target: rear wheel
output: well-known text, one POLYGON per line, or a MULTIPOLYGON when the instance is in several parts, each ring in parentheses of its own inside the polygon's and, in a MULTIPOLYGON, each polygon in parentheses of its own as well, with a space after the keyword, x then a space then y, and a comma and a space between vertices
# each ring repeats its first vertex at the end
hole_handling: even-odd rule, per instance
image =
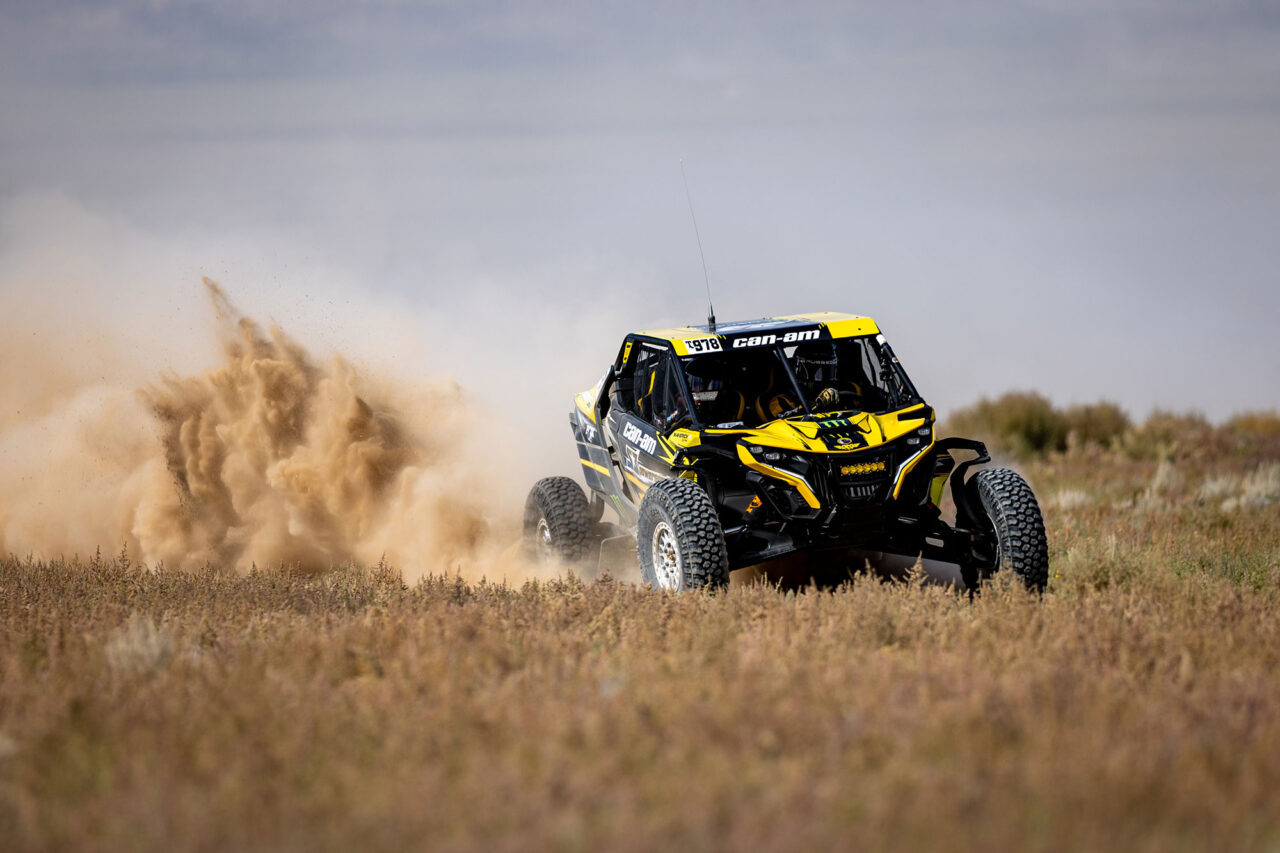
POLYGON ((675 591, 703 587, 719 588, 728 585, 728 558, 724 535, 714 506, 703 487, 686 478, 659 481, 648 489, 640 505, 637 528, 637 551, 643 579, 652 587, 675 591))
POLYGON ((1048 556, 1047 539, 1041 511, 1030 487, 1020 475, 1010 469, 992 468, 979 471, 968 484, 980 504, 994 538, 994 555, 989 555, 976 567, 981 578, 990 577, 994 572, 1005 569, 1011 570, 1032 590, 1044 590, 1048 576, 1048 556))
POLYGON ((584 559, 594 539, 593 533, 595 525, 590 506, 580 486, 568 477, 549 477, 538 481, 530 492, 526 502, 523 527, 525 547, 535 557, 545 560, 558 559, 574 562, 584 559))

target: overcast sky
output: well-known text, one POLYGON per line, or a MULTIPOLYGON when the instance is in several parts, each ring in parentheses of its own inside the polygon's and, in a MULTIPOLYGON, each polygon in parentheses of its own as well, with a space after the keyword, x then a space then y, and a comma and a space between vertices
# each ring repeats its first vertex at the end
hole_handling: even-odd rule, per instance
POLYGON ((703 277, 679 170, 684 159, 721 320, 823 309, 869 314, 879 320, 924 395, 944 410, 1011 389, 1037 388, 1061 403, 1115 399, 1139 416, 1157 406, 1212 415, 1280 406, 1280 6, 1273 2, 709 2, 598 3, 218 0, 97 3, 0 1, 0 288, 30 302, 45 284, 35 269, 55 257, 88 303, 111 306, 164 291, 170 318, 199 302, 199 274, 214 275, 245 305, 327 333, 336 346, 377 337, 385 323, 424 339, 412 357, 483 388, 518 377, 515 402, 545 396, 567 411, 569 391, 592 383, 628 329, 703 321, 703 277))

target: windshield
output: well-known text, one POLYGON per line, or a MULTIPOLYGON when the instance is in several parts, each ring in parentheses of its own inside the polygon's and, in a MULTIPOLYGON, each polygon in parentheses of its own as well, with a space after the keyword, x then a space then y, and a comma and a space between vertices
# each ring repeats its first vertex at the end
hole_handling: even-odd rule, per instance
POLYGON ((728 428, 758 425, 777 418, 803 413, 799 392, 778 347, 749 349, 683 358, 681 362, 699 421, 705 426, 728 428))
POLYGON ((879 414, 898 409, 918 401, 918 396, 888 348, 875 336, 808 342, 784 348, 808 408, 814 413, 850 410, 865 411, 879 414))
POLYGON ((887 347, 878 342, 876 336, 859 337, 756 348, 681 358, 681 363, 697 417, 704 426, 727 428, 758 425, 777 418, 808 414, 817 415, 843 411, 864 411, 880 414, 919 402, 915 391, 887 347))

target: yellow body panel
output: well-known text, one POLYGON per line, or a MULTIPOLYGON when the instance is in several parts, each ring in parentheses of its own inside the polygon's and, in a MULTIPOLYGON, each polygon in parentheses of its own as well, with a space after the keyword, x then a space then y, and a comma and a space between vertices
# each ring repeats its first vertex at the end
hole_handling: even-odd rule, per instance
POLYGON ((683 448, 696 447, 701 443, 701 434, 694 430, 681 428, 674 431, 669 437, 669 442, 673 445, 683 448))
MULTIPOLYGON (((875 321, 870 317, 832 312, 819 312, 815 313, 790 315, 773 318, 765 318, 761 323, 766 323, 770 320, 814 323, 825 326, 833 338, 842 338, 875 334, 880 331, 875 321)), ((646 331, 638 333, 644 336, 664 340, 671 342, 678 356, 690 355, 688 341, 717 337, 706 330, 689 327, 670 328, 646 331)))
POLYGON ((737 447, 737 451, 740 461, 749 468, 792 485, 811 508, 819 508, 821 504, 809 485, 803 478, 791 472, 768 465, 755 459, 741 442, 737 447))
POLYGON ((593 388, 575 395, 575 404, 579 410, 589 418, 592 422, 596 422, 595 407, 596 388, 593 388))
POLYGON ((930 502, 936 506, 941 506, 946 483, 950 475, 949 473, 935 475, 931 480, 930 491, 930 502))
POLYGON ((848 418, 852 428, 863 434, 866 444, 845 449, 830 449, 817 437, 822 424, 821 414, 815 421, 785 420, 774 420, 755 428, 726 430, 716 429, 705 429, 707 435, 738 435, 752 443, 777 449, 842 454, 866 450, 898 438, 922 426, 925 420, 925 408, 923 404, 899 411, 880 415, 861 413, 848 418))
MULTIPOLYGON (((850 465, 857 464, 856 453, 877 447, 901 437, 921 427, 926 421, 925 406, 921 404, 907 409, 882 415, 863 413, 847 419, 864 437, 866 445, 841 449, 829 449, 817 436, 822 421, 772 421, 754 429, 734 430, 706 430, 708 434, 741 435, 743 441, 738 447, 739 458, 749 467, 792 484, 813 508, 819 506, 816 496, 804 481, 795 475, 758 462, 742 446, 746 443, 782 450, 803 451, 841 456, 851 456, 850 465)), ((930 438, 902 467, 895 479, 892 497, 898 497, 906 477, 935 443, 936 435, 931 426, 930 438)))
POLYGON ((872 318, 859 315, 852 315, 834 312, 818 312, 810 314, 787 315, 775 319, 818 323, 825 326, 833 338, 840 338, 878 334, 880 330, 872 318))

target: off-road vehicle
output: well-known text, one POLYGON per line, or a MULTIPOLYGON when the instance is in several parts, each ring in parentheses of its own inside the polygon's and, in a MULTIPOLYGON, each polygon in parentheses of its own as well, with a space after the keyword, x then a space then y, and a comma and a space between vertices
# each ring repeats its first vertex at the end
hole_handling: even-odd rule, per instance
POLYGON ((594 387, 576 395, 570 420, 590 498, 570 477, 549 477, 536 483, 526 503, 524 526, 527 546, 572 562, 597 556, 603 540, 633 537, 644 581, 668 590, 726 585, 730 571, 804 551, 835 568, 871 551, 956 564, 968 588, 998 569, 1009 569, 1033 589, 1045 586, 1049 562, 1043 521, 1034 494, 1020 475, 1006 468, 969 469, 991 459, 981 441, 936 437, 934 411, 920 396, 873 319, 857 315, 818 313, 627 334, 614 361, 594 387), (942 505, 946 481, 950 480, 955 523, 945 520, 942 505), (617 512, 619 524, 600 524, 605 505, 617 512))

